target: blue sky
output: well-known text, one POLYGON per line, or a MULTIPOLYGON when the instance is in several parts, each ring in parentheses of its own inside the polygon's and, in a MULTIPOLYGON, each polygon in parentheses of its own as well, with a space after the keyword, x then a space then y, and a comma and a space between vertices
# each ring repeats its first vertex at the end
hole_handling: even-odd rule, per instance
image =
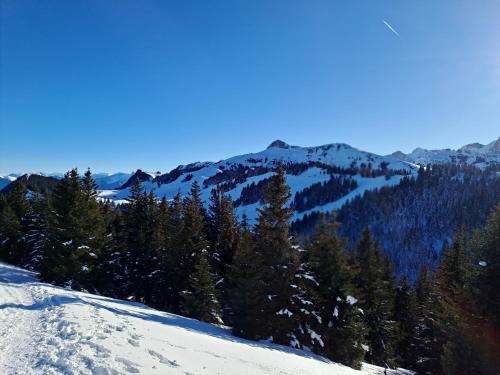
POLYGON ((130 0, 82 1, 1 0, 0 7, 0 172, 21 171, 64 171, 72 167, 91 168, 95 171, 168 170, 179 164, 202 160, 218 160, 237 154, 261 150, 277 137, 291 144, 309 146, 342 141, 362 149, 384 154, 397 150, 408 152, 419 146, 427 148, 458 147, 469 142, 489 142, 500 136, 500 4, 499 0, 373 1, 359 0, 297 1, 293 0, 171 1, 130 0))

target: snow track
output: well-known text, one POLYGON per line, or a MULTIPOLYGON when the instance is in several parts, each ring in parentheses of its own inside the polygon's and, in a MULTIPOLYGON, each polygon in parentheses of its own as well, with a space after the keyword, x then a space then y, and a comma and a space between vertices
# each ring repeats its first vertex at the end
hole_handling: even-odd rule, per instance
POLYGON ((0 375, 23 374, 101 374, 229 374, 330 375, 383 374, 383 369, 366 365, 363 371, 358 371, 336 364, 316 355, 276 345, 247 341, 233 337, 227 329, 155 310, 139 304, 68 290, 39 282, 33 273, 0 263, 0 375))

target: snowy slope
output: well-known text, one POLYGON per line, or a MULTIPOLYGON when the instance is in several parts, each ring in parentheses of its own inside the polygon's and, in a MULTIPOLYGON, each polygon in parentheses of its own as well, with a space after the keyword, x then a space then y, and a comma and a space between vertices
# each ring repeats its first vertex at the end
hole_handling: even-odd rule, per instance
POLYGON ((115 173, 111 174, 107 173, 99 173, 92 175, 99 189, 105 190, 106 189, 112 189, 117 188, 124 184, 128 180, 132 174, 130 173, 124 173, 118 172, 120 173, 115 173))
POLYGON ((489 165, 500 163, 500 137, 497 140, 485 145, 477 143, 473 143, 462 147, 457 150, 447 149, 430 150, 419 148, 408 154, 397 151, 389 156, 400 160, 421 165, 425 165, 433 163, 453 163, 474 165, 478 167, 483 168, 489 165))
POLYGON ((18 176, 17 175, 9 174, 9 175, 2 176, 4 175, 0 175, 0 190, 1 190, 12 182, 16 180, 18 176))
MULTIPOLYGON (((237 374, 344 375, 383 374, 382 368, 366 365, 361 372, 336 364, 313 354, 276 345, 248 341, 232 337, 227 329, 178 316, 153 310, 142 305, 64 289, 38 282, 34 274, 24 270, 0 263, 0 374, 127 374, 131 373, 152 374, 237 374)), ((410 374, 404 371, 388 371, 389 374, 410 374)))
MULTIPOLYGON (((326 182, 334 173, 329 172, 324 168, 318 167, 318 163, 325 166, 345 168, 359 168, 370 166, 375 169, 382 167, 395 171, 396 175, 387 180, 383 177, 362 177, 358 174, 352 177, 360 184, 357 190, 337 202, 333 202, 309 211, 328 211, 339 206, 357 194, 362 194, 365 190, 398 183, 402 177, 402 173, 416 173, 415 165, 392 157, 382 156, 359 150, 346 144, 340 143, 331 144, 315 147, 307 147, 291 146, 281 141, 275 141, 267 149, 260 152, 241 155, 214 163, 210 162, 196 163, 184 166, 180 166, 167 174, 153 178, 142 183, 146 191, 152 191, 159 197, 173 198, 178 192, 182 195, 187 195, 193 182, 197 181, 201 187, 202 199, 207 203, 212 189, 219 183, 227 183, 232 187, 225 191, 235 200, 240 198, 242 190, 253 183, 257 183, 268 178, 273 175, 272 170, 280 163, 292 166, 309 165, 300 174, 286 173, 287 184, 291 187, 292 198, 297 193, 318 182, 326 182), (231 173, 238 170, 238 176, 231 173)), ((126 198, 130 195, 129 188, 118 190, 104 190, 100 192, 100 198, 113 200, 117 203, 126 203, 126 198)), ((246 213, 251 221, 256 215, 256 208, 261 205, 256 202, 250 204, 237 206, 236 210, 239 215, 246 213)), ((296 213, 295 218, 301 218, 304 214, 296 213)))

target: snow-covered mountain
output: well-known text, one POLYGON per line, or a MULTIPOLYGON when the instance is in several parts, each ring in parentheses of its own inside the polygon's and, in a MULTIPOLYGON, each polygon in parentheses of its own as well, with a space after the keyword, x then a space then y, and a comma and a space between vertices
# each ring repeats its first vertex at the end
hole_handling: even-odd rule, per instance
MULTIPOLYGON (((374 189, 383 186, 398 184, 402 177, 416 172, 416 166, 389 156, 383 156, 363 151, 342 143, 331 144, 315 147, 307 147, 291 146, 280 140, 274 142, 266 149, 260 152, 241 155, 217 162, 200 162, 187 165, 182 165, 163 175, 149 175, 139 170, 133 178, 138 177, 143 181, 144 188, 148 191, 154 191, 158 197, 173 198, 178 192, 182 195, 187 194, 193 182, 197 181, 201 187, 203 200, 208 201, 212 189, 219 185, 234 199, 238 214, 246 213, 250 220, 255 217, 256 208, 260 206, 260 193, 262 186, 272 176, 278 164, 284 164, 287 174, 287 182, 291 189, 293 200, 297 193, 302 193, 301 209, 296 209, 294 219, 300 218, 311 211, 329 211, 340 206, 349 199, 369 189, 374 189), (344 188, 342 194, 329 195, 327 191, 337 188, 343 183, 350 186, 344 188), (317 205, 311 201, 313 193, 317 201, 317 205)), ((121 189, 100 191, 100 197, 125 204, 132 178, 121 189)))
MULTIPOLYGON (((228 328, 209 324, 152 309, 140 304, 74 291, 38 282, 34 273, 0 263, 0 374, 7 375, 28 374, 127 374, 131 373, 152 374, 210 374, 247 375, 270 374, 295 375, 381 375, 385 370, 375 366, 365 364, 360 372, 332 362, 327 359, 311 353, 269 343, 249 341, 232 336, 228 328)), ((408 375, 412 373, 402 370, 387 370, 388 375, 408 375)))
POLYGON ((466 145, 456 150, 449 149, 433 150, 429 150, 421 148, 417 148, 412 152, 407 155, 398 150, 389 156, 407 162, 422 165, 441 163, 449 163, 474 165, 482 169, 488 165, 500 163, 500 137, 497 140, 485 145, 478 143, 474 143, 466 145))
POLYGON ((95 181, 99 189, 112 189, 120 187, 129 179, 132 173, 122 173, 121 172, 112 174, 106 173, 98 173, 93 175, 95 181))
MULTIPOLYGON (((97 173, 92 175, 99 189, 113 189, 121 187, 132 175, 132 173, 97 173)), ((0 190, 1 190, 22 175, 18 173, 14 173, 4 176, 0 176, 0 190)), ((37 175, 47 177, 52 177, 57 179, 61 179, 64 175, 64 173, 58 172, 51 173, 41 172, 34 172, 32 173, 27 173, 27 175, 37 175)))
POLYGON ((16 180, 18 176, 14 174, 9 174, 9 175, 2 176, 4 175, 0 175, 0 190, 1 190, 12 182, 16 180))

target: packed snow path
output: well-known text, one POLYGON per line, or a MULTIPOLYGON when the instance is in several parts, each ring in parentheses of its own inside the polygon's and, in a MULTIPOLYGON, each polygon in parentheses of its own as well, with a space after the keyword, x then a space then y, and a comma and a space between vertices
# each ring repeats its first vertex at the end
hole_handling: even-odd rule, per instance
POLYGON ((240 374, 319 375, 323 374, 338 375, 383 374, 383 369, 366 365, 363 371, 356 371, 311 354, 276 345, 248 341, 232 337, 227 329, 171 314, 160 312, 142 305, 64 289, 39 282, 34 274, 21 269, 0 263, 0 374, 127 374, 131 373, 152 374, 240 374))

